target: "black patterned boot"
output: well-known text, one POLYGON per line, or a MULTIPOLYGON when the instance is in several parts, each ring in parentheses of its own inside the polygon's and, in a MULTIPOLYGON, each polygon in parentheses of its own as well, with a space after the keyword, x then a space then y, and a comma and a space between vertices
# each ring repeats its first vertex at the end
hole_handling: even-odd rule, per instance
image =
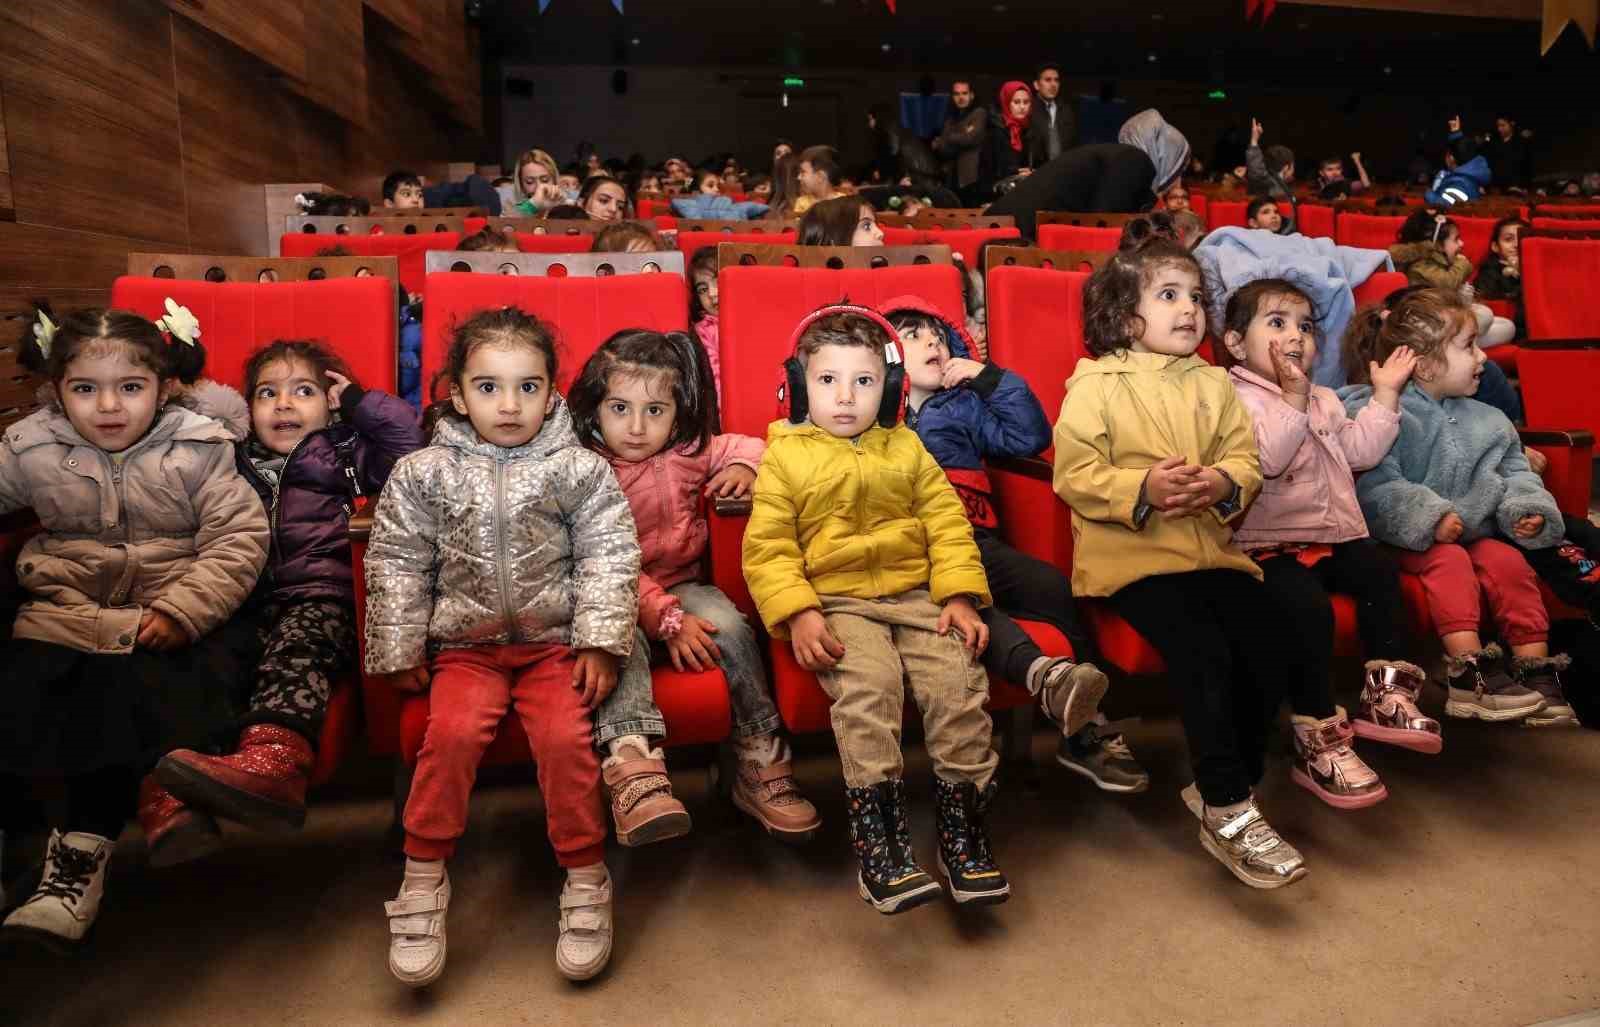
POLYGON ((909 826, 905 813, 904 786, 900 780, 888 780, 872 786, 847 789, 849 830, 854 850, 860 864, 859 889, 862 898, 883 914, 892 915, 933 900, 942 892, 939 884, 917 865, 911 849, 909 826))
POLYGON ((948 882, 952 896, 958 904, 992 905, 1006 902, 1010 894, 1009 883, 992 858, 984 818, 997 792, 997 782, 993 780, 980 792, 972 783, 954 783, 935 777, 939 850, 939 869, 948 882))

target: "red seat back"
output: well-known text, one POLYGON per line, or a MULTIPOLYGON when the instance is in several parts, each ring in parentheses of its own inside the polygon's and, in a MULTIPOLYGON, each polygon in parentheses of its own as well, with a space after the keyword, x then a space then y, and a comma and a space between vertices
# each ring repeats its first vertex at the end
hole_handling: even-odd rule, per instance
POLYGON ((625 328, 645 328, 660 331, 687 331, 688 294, 683 277, 676 274, 651 274, 588 278, 527 277, 441 272, 428 275, 420 372, 426 398, 435 373, 444 366, 452 328, 479 310, 515 305, 555 328, 558 360, 557 387, 564 392, 590 355, 611 335, 625 328))
POLYGON ((726 267, 719 275, 719 341, 723 390, 722 410, 724 430, 764 437, 769 424, 776 418, 778 385, 783 361, 793 354, 790 339, 802 317, 824 304, 845 300, 873 307, 898 296, 917 295, 934 306, 948 322, 964 324, 965 312, 959 269, 949 265, 914 265, 869 269, 845 269, 766 267, 726 267))
POLYGON ((1296 228, 1300 233, 1309 237, 1334 238, 1336 225, 1336 214, 1334 208, 1328 205, 1307 203, 1298 206, 1296 214, 1296 228))
POLYGON ((455 250, 462 236, 456 232, 430 232, 410 235, 398 234, 364 235, 337 235, 286 233, 281 240, 281 254, 285 257, 312 257, 322 250, 340 246, 355 256, 393 256, 398 258, 400 284, 407 292, 418 293, 422 291, 425 275, 425 252, 432 250, 455 250))
POLYGON ((1116 252, 1122 233, 1121 228, 1084 226, 1061 224, 1040 224, 1037 230, 1038 244, 1041 249, 1081 252, 1116 252))
POLYGON ((1087 273, 1005 266, 993 268, 988 277, 988 343, 991 361, 1024 377, 1052 421, 1059 412, 1065 396, 1065 384, 1080 360, 1088 356, 1083 339, 1083 288, 1089 277, 1087 273))
POLYGON ((769 243, 777 245, 793 245, 797 236, 796 229, 786 229, 779 232, 746 232, 736 233, 681 231, 677 233, 676 247, 687 256, 691 256, 702 247, 716 245, 723 242, 756 243, 769 243))
POLYGON ((244 386, 244 364, 255 351, 278 339, 312 339, 322 341, 345 360, 361 385, 394 393, 397 379, 397 310, 393 283, 387 278, 367 277, 298 282, 242 283, 122 276, 112 284, 111 305, 154 319, 164 314, 167 297, 189 308, 199 322, 202 342, 207 352, 206 376, 238 389, 244 386))
POLYGON ((1534 217, 1531 223, 1533 229, 1539 231, 1566 231, 1571 232, 1582 231, 1586 232, 1595 231, 1600 231, 1600 211, 1591 219, 1534 217))
POLYGON ((1337 218, 1334 237, 1337 244, 1370 249, 1386 249, 1396 243, 1399 229, 1405 220, 1405 217, 1341 213, 1337 218))
POLYGON ((1212 230, 1223 227, 1246 227, 1248 201, 1223 200, 1213 199, 1208 204, 1206 217, 1208 228, 1212 230))
POLYGON ((1455 216, 1451 218, 1459 227, 1463 245, 1462 253, 1469 259, 1475 268, 1480 267, 1484 259, 1488 256, 1494 226, 1497 222, 1496 218, 1455 216))
POLYGON ((518 231, 514 234, 519 251, 531 253, 586 253, 591 250, 595 236, 586 232, 574 235, 558 234, 537 234, 518 231))
MULTIPOLYGON (((995 240, 1005 240, 1014 245, 1022 245, 1020 233, 1014 228, 964 228, 960 229, 933 229, 925 230, 919 244, 934 244, 950 246, 954 259, 960 260, 968 269, 979 269, 978 252, 984 243, 995 240)), ((885 237, 885 245, 896 245, 885 237)))
POLYGON ((920 245, 927 241, 928 232, 922 229, 885 225, 881 227, 884 235, 883 246, 903 246, 920 245))
MULTIPOLYGON (((1592 301, 1593 291, 1600 280, 1600 240, 1568 240, 1531 237, 1521 242, 1523 269, 1523 303, 1529 339, 1600 338, 1600 306, 1592 301)), ((1541 421, 1545 425, 1560 425, 1564 422, 1541 421)))
POLYGON ((1353 295, 1358 309, 1381 302, 1394 291, 1406 287, 1409 283, 1407 276, 1400 272, 1376 272, 1364 282, 1353 288, 1353 295))

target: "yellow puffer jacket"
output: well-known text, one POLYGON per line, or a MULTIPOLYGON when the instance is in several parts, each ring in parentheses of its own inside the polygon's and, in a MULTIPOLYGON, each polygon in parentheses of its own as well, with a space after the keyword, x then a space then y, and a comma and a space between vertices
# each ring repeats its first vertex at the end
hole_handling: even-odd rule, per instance
POLYGON ((1097 359, 1079 361, 1054 430, 1054 489, 1072 507, 1074 544, 1072 591, 1077 597, 1107 596, 1136 581, 1158 574, 1225 568, 1240 570, 1261 578, 1259 567, 1232 543, 1230 526, 1260 491, 1262 479, 1251 417, 1240 401, 1225 372, 1197 358, 1121 351, 1097 359), (1149 467, 1172 455, 1223 471, 1240 486, 1240 509, 1225 520, 1215 508, 1200 516, 1176 517, 1152 510, 1142 524, 1134 516, 1149 467))
POLYGON ((913 431, 900 424, 889 430, 876 425, 855 439, 840 439, 815 426, 773 422, 755 484, 752 514, 744 535, 742 557, 744 574, 763 621, 775 637, 786 637, 785 622, 798 612, 820 607, 819 594, 875 599, 926 586, 938 604, 961 594, 973 596, 980 607, 991 603, 987 581, 962 503, 944 474, 913 431))

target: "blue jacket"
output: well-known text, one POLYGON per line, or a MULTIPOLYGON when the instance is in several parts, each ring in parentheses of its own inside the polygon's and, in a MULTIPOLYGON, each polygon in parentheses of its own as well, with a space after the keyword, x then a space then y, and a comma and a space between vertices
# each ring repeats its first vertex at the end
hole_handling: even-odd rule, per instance
MULTIPOLYGON (((906 425, 914 430, 929 453, 943 469, 962 500, 969 519, 978 527, 998 528, 998 521, 991 499, 992 490, 984 465, 985 459, 1036 456, 1052 443, 1052 427, 1035 395, 1021 377, 990 362, 979 375, 952 389, 943 389, 928 397, 918 409, 907 408, 906 425)), ((914 310, 935 318, 947 341, 952 357, 971 358, 974 349, 964 329, 946 322, 933 305, 918 297, 904 296, 880 305, 886 313, 914 310)))
POLYGON ((737 203, 727 196, 696 193, 690 196, 682 196, 672 199, 671 206, 674 214, 679 217, 697 219, 746 220, 758 219, 769 212, 768 205, 749 201, 737 203))
POLYGON ((1428 204, 1448 206, 1469 202, 1478 198, 1491 180, 1492 172, 1486 157, 1480 155, 1453 170, 1445 169, 1438 172, 1430 188, 1424 195, 1424 199, 1428 204))
MULTIPOLYGON (((1420 553, 1434 544, 1437 522, 1452 511, 1465 523, 1461 543, 1487 537, 1501 537, 1527 550, 1545 549, 1561 542, 1565 526, 1554 499, 1528 464, 1517 432, 1502 412, 1475 399, 1463 398, 1434 399, 1413 382, 1401 393, 1399 437, 1381 463, 1358 478, 1357 492, 1372 538, 1420 553), (1532 514, 1544 515, 1545 527, 1533 539, 1517 539, 1512 532, 1517 519, 1532 514)), ((1338 392, 1352 418, 1371 401, 1371 386, 1345 387, 1338 392)))

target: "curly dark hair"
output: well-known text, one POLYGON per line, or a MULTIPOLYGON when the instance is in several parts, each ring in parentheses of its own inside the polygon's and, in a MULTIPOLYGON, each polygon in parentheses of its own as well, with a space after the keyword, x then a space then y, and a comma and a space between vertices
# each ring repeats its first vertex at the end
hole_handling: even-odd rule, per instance
POLYGON ((558 358, 554 330, 536 317, 514 306, 480 310, 453 328, 445 365, 430 381, 429 393, 436 399, 446 399, 449 385, 460 382, 471 353, 486 345, 528 348, 543 354, 553 389, 558 373, 558 358))
POLYGON ((1304 301, 1310 309, 1315 335, 1320 344, 1321 338, 1319 315, 1314 300, 1295 284, 1281 278, 1266 278, 1253 281, 1241 287, 1228 297, 1220 331, 1222 345, 1213 346, 1218 366, 1229 368, 1241 362, 1229 351, 1225 339, 1228 332, 1237 332, 1242 338, 1246 335, 1264 300, 1270 297, 1286 296, 1304 301))
POLYGON ((669 382, 677 414, 666 448, 686 450, 690 455, 701 453, 719 428, 715 386, 708 359, 699 341, 685 332, 660 332, 643 329, 625 329, 611 336, 587 361, 568 391, 568 402, 576 434, 584 444, 599 450, 604 448, 598 415, 614 374, 662 377, 669 382))
POLYGON ((56 320, 46 303, 38 303, 36 309, 57 324, 47 355, 33 332, 38 318, 25 322, 17 360, 26 368, 55 382, 63 380, 68 364, 87 351, 94 351, 103 346, 124 346, 133 362, 150 370, 161 380, 176 379, 185 384, 192 384, 199 379, 205 365, 206 351, 198 339, 191 344, 168 339, 150 320, 130 311, 99 308, 79 309, 56 320))
POLYGON ((351 380, 353 384, 359 385, 344 360, 318 341, 306 339, 279 339, 252 353, 245 366, 245 384, 244 395, 247 402, 252 402, 263 368, 276 361, 302 361, 314 371, 314 378, 326 393, 330 383, 325 374, 331 371, 351 380))
POLYGON ((1084 288, 1084 343, 1088 352, 1096 357, 1126 349, 1143 335, 1145 326, 1137 311, 1143 289, 1162 268, 1175 267, 1191 270, 1200 281, 1203 295, 1206 289, 1205 273, 1190 251, 1170 239, 1155 235, 1133 249, 1119 251, 1110 261, 1091 275, 1084 288))

